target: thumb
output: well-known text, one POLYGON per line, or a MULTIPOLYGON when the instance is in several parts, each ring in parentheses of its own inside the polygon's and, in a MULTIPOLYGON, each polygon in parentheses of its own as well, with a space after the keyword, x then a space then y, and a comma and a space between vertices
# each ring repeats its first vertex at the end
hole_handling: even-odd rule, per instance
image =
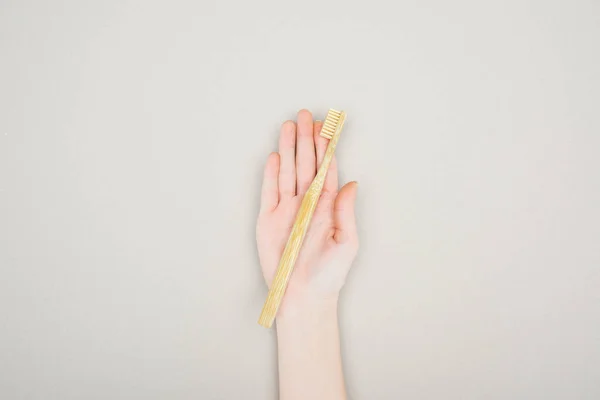
POLYGON ((357 236, 355 213, 355 202, 358 184, 356 181, 345 184, 339 192, 335 200, 334 207, 334 221, 335 227, 334 240, 339 244, 344 243, 357 236))

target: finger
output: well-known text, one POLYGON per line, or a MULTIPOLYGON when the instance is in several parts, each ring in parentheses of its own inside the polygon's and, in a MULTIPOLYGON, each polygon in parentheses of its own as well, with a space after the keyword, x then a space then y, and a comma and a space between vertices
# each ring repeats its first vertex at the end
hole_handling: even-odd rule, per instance
POLYGON ((357 188, 357 182, 350 182, 341 189, 336 198, 334 205, 334 223, 335 227, 334 240, 339 244, 345 243, 353 240, 357 240, 357 233, 355 215, 355 203, 357 188))
POLYGON ((314 132, 314 138, 316 154, 317 170, 320 166, 324 157, 328 142, 328 140, 320 136, 320 133, 323 125, 323 121, 316 121, 313 128, 314 132))
POLYGON ((330 164, 325 180, 324 184, 323 191, 327 193, 336 193, 338 189, 338 174, 337 161, 335 155, 334 155, 330 164))
POLYGON ((280 166, 280 157, 278 153, 271 153, 267 159, 264 172, 261 195, 261 203, 260 212, 267 212, 275 209, 278 203, 279 198, 278 183, 278 178, 280 166))
POLYGON ((297 146, 296 163, 297 183, 296 190, 298 195, 303 195, 310 185, 315 176, 316 166, 316 161, 315 148, 313 136, 313 125, 312 114, 307 110, 302 110, 298 113, 297 120, 297 146))
MULTIPOLYGON (((320 132, 322 128, 323 124, 320 120, 314 123, 314 136, 316 153, 317 163, 317 170, 321 166, 329 141, 329 140, 320 136, 320 132)), ((336 156, 334 156, 329 167, 326 177, 323 189, 323 192, 328 193, 336 193, 338 186, 338 177, 336 156)))
POLYGON ((295 156, 296 134, 296 124, 292 121, 286 121, 281 128, 279 143, 280 164, 279 175, 279 188, 280 198, 287 197, 294 197, 296 190, 296 177, 295 156))

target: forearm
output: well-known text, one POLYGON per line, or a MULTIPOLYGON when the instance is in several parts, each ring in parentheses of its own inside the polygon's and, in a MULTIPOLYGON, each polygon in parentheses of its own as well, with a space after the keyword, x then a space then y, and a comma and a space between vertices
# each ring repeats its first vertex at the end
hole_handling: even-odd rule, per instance
POLYGON ((287 308, 285 314, 276 320, 277 327, 280 395, 281 400, 309 399, 314 400, 341 400, 346 398, 340 350, 337 308, 337 297, 327 300, 313 301, 307 300, 302 304, 298 304, 287 308))

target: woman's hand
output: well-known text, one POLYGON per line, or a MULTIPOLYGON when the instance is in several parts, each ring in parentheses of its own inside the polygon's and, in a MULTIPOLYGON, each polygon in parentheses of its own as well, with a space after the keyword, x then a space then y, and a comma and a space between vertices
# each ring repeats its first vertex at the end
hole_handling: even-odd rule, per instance
MULTIPOLYGON (((338 176, 335 157, 330 166, 320 199, 307 232, 278 314, 278 318, 299 308, 336 304, 338 295, 358 249, 358 240, 354 212, 357 182, 347 183, 338 193, 338 176)), ((287 121, 282 125, 279 141, 279 152, 270 154, 265 167, 260 212, 257 223, 257 241, 260 260, 264 277, 269 287, 274 276, 304 194, 310 185, 324 156, 329 141, 319 135, 322 123, 313 121, 311 113, 302 109, 297 116, 297 122, 287 121)))

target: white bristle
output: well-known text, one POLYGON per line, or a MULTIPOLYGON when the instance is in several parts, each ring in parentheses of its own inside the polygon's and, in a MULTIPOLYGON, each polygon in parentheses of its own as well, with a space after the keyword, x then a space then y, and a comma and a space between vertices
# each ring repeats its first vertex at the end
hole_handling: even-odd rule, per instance
POLYGON ((342 112, 332 109, 330 109, 327 114, 326 119, 322 128, 320 135, 327 139, 332 139, 334 135, 340 120, 342 112))

